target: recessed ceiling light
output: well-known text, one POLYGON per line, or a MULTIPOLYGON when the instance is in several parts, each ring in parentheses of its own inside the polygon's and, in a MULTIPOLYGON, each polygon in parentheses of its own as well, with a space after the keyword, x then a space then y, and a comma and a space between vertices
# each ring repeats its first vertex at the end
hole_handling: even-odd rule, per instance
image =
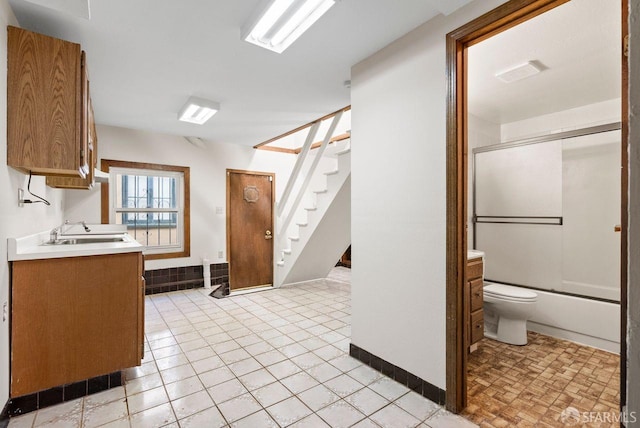
POLYGON ((183 106, 178 115, 178 119, 182 121, 202 125, 221 109, 219 103, 196 97, 190 97, 185 105, 183 106))
POLYGON ((541 72, 542 68, 537 65, 532 61, 527 62, 511 68, 502 72, 496 74, 495 77, 501 80, 506 83, 510 83, 524 79, 532 76, 541 72))
POLYGON ((246 25, 241 37, 246 41, 281 54, 288 47, 319 19, 329 8, 335 4, 335 0, 269 0, 262 12, 257 15, 246 25))

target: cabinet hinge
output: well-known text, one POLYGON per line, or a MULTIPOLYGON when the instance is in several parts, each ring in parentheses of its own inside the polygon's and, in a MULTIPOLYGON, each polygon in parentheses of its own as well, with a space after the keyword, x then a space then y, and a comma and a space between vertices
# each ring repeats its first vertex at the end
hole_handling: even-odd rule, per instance
POLYGON ((629 39, 629 35, 628 34, 624 37, 623 44, 623 55, 628 58, 629 56, 629 43, 630 43, 629 39))

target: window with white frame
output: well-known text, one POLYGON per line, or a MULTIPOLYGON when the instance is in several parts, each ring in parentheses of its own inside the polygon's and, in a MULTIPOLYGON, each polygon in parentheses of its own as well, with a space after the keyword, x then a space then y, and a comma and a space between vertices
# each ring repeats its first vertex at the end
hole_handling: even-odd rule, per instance
POLYGON ((179 257, 189 256, 189 235, 188 203, 189 169, 185 167, 117 161, 103 161, 103 167, 108 163, 109 179, 109 203, 108 222, 116 224, 125 224, 129 234, 145 247, 145 256, 150 259, 156 258, 179 257))

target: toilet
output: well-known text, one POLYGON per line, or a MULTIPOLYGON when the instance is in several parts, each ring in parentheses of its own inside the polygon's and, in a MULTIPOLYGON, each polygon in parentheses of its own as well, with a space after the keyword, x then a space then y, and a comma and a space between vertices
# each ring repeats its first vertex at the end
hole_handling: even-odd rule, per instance
POLYGON ((485 281, 483 288, 484 331, 485 337, 515 345, 527 345, 527 320, 531 318, 535 311, 537 300, 537 293, 525 288, 485 281))

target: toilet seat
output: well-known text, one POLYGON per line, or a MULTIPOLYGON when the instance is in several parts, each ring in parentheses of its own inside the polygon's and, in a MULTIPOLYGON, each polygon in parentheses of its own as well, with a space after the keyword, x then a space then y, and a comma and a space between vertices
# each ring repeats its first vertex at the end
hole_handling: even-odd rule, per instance
POLYGON ((537 294, 533 291, 518 287, 488 282, 484 282, 483 292, 485 296, 493 297, 499 299, 516 302, 535 302, 537 299, 537 294))

